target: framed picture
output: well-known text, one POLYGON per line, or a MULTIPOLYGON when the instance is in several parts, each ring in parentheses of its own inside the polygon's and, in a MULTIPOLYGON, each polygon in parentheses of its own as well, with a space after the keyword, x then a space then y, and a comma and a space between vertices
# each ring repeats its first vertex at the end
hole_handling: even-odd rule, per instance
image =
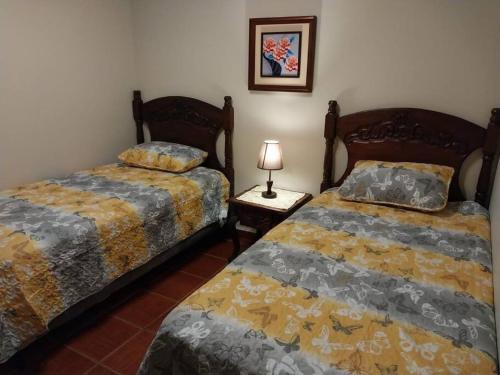
POLYGON ((299 17, 257 18, 250 19, 248 86, 249 90, 280 91, 305 92, 312 92, 317 17, 313 16, 299 17))

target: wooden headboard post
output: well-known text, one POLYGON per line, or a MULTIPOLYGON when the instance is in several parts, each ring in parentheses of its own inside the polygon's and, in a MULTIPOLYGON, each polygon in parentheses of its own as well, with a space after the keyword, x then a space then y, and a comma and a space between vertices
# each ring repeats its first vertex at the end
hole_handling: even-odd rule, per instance
POLYGON ((144 143, 145 139, 144 138, 143 121, 143 117, 142 110, 143 102, 141 96, 141 90, 133 90, 133 115, 136 125, 136 135, 138 144, 144 143))
POLYGON ((500 108, 495 108, 491 111, 491 115, 487 130, 485 142, 483 148, 483 161, 476 190, 475 201, 479 203, 485 207, 489 207, 496 170, 498 163, 500 147, 499 145, 500 135, 500 108))
POLYGON ((338 106, 336 101, 332 100, 328 102, 329 104, 328 112, 325 117, 325 127, 324 131, 325 145, 326 149, 325 150, 323 170, 323 179, 320 188, 320 192, 322 192, 332 187, 333 187, 333 147, 336 135, 336 129, 338 117, 338 106))
POLYGON ((224 96, 224 105, 223 110, 224 116, 224 120, 223 124, 225 140, 225 163, 224 167, 226 176, 230 183, 230 197, 234 196, 234 172, 233 159, 232 136, 234 128, 234 110, 232 104, 232 98, 229 96, 224 96))

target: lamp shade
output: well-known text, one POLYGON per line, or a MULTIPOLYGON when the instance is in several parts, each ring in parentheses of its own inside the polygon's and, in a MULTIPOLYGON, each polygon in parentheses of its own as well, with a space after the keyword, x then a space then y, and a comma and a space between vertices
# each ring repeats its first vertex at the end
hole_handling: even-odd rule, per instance
POLYGON ((266 170, 279 170, 283 168, 282 155, 281 149, 279 141, 273 140, 265 140, 261 148, 259 157, 257 165, 258 168, 266 170))

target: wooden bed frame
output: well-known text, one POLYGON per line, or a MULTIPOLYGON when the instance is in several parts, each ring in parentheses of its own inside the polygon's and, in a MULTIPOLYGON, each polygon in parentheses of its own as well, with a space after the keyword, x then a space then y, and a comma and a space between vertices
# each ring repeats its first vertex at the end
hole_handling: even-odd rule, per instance
MULTIPOLYGON (((207 159, 203 165, 222 171, 230 181, 230 197, 234 189, 234 179, 232 143, 233 119, 234 115, 231 97, 226 95, 224 107, 220 109, 212 105, 193 98, 173 96, 159 98, 143 103, 140 91, 135 90, 133 94, 133 114, 137 129, 137 143, 144 143, 144 122, 149 127, 152 141, 167 141, 185 144, 200 148, 208 152, 207 159), (217 137, 223 130, 225 134, 225 167, 219 163, 216 153, 216 145, 217 137)), ((110 295, 167 261, 177 254, 194 245, 208 236, 223 231, 233 235, 233 228, 237 217, 229 214, 226 224, 221 230, 219 223, 210 224, 166 251, 159 254, 141 266, 129 272, 117 279, 97 293, 81 301, 53 320, 49 325, 50 330, 56 328, 72 320, 90 307, 104 300, 110 295)))
POLYGON ((143 102, 140 91, 136 89, 133 93, 133 114, 136 125, 138 143, 144 143, 144 123, 148 128, 152 141, 167 141, 192 146, 206 151, 208 155, 204 165, 210 168, 218 170, 224 173, 230 183, 230 196, 234 196, 234 177, 232 139, 234 124, 234 111, 232 105, 232 99, 229 95, 224 97, 224 105, 222 109, 216 107, 208 103, 193 98, 178 96, 170 96, 153 99, 147 102, 143 102), (217 139, 223 130, 225 138, 224 166, 219 162, 216 151, 217 139))
MULTIPOLYGON (((167 141, 189 145, 205 150, 208 154, 207 158, 203 165, 221 171, 226 176, 230 183, 230 196, 234 195, 234 179, 232 137, 234 122, 234 114, 231 96, 224 97, 224 105, 222 109, 207 103, 193 98, 176 96, 161 97, 147 102, 142 101, 141 92, 137 90, 133 92, 133 116, 136 124, 138 144, 144 142, 144 125, 148 126, 152 141, 167 141), (224 166, 219 162, 216 152, 216 141, 222 131, 225 135, 224 166)), ((226 224, 222 229, 218 223, 209 225, 166 251, 159 254, 141 266, 120 277, 95 294, 77 303, 49 323, 49 333, 55 330, 65 330, 66 324, 73 320, 92 307, 104 301, 111 295, 172 258, 179 253, 192 247, 209 236, 223 232, 235 236, 234 227, 237 218, 229 213, 226 224)), ((38 339, 11 357, 6 363, 0 364, 0 373, 9 367, 19 368, 27 371, 34 363, 30 360, 47 344, 38 339)))
POLYGON ((459 175, 464 161, 474 150, 483 149, 483 161, 476 188, 475 201, 488 208, 490 201, 499 154, 500 122, 500 108, 493 109, 487 129, 458 117, 434 111, 412 108, 395 108, 370 110, 339 117, 339 109, 336 101, 330 101, 328 112, 325 118, 324 136, 326 145, 323 170, 323 179, 320 187, 321 192, 332 187, 339 186, 349 174, 358 160, 376 160, 396 162, 414 162, 429 163, 450 166, 456 170, 451 184, 449 197, 450 201, 458 201, 466 199, 459 186, 459 175), (347 169, 337 182, 333 181, 334 142, 337 135, 344 142, 348 155, 347 169))

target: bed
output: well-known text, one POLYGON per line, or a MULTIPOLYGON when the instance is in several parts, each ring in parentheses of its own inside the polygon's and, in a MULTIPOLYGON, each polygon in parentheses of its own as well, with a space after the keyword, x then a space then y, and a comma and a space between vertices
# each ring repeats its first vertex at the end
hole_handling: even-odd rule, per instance
POLYGON ((26 185, 0 192, 0 363, 7 360, 20 350, 49 331, 64 324, 111 294, 201 239, 222 229, 227 217, 227 200, 233 192, 234 174, 232 163, 232 149, 233 111, 230 97, 225 97, 225 103, 222 109, 192 98, 182 97, 162 97, 143 103, 140 92, 134 91, 133 111, 137 129, 137 143, 144 143, 144 124, 148 127, 152 141, 167 141, 194 147, 206 152, 205 163, 181 174, 129 166, 123 163, 110 164, 75 173, 69 176, 26 185), (222 131, 225 136, 225 148, 224 167, 216 156, 216 140, 222 131))
POLYGON ((497 373, 497 355, 492 284, 492 272, 489 217, 487 211, 498 152, 500 129, 500 111, 494 110, 487 130, 460 118, 436 112, 413 108, 372 110, 339 117, 336 103, 331 101, 325 123, 326 146, 321 194, 268 233, 206 284, 170 312, 159 329, 141 365, 139 374, 264 374, 273 375, 296 374, 484 374, 497 373), (468 154, 479 148, 483 150, 483 162, 477 186, 476 201, 465 201, 455 176, 450 186, 450 201, 444 210, 432 213, 341 200, 337 189, 359 160, 407 161, 445 165, 459 171, 468 154), (340 137, 348 151, 347 170, 338 182, 332 181, 333 149, 336 136, 340 137))

